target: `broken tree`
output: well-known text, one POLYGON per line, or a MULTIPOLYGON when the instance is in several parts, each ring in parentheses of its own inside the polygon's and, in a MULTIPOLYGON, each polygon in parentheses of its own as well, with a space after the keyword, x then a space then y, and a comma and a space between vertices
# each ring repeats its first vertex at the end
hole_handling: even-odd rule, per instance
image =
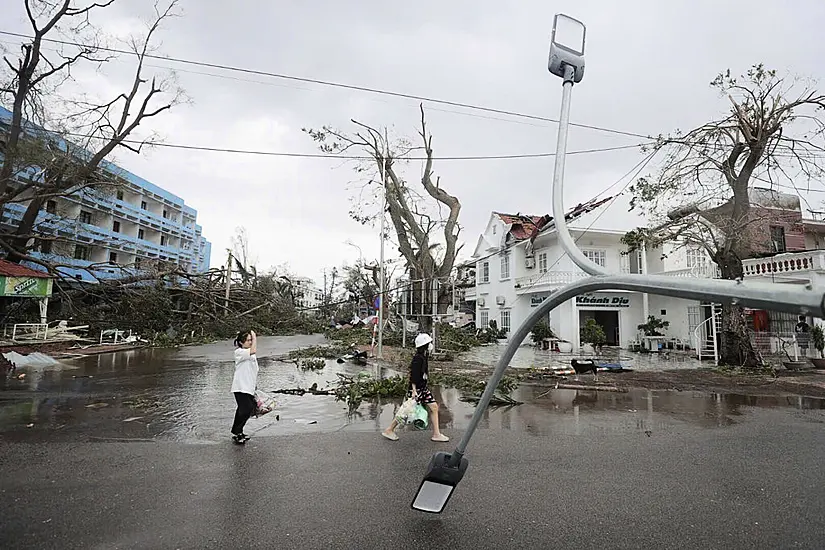
MULTIPOLYGON (((323 153, 343 154, 356 150, 364 152, 370 161, 356 165, 356 172, 369 178, 367 186, 378 184, 383 192, 378 194, 380 204, 386 197, 386 208, 394 229, 399 251, 406 261, 414 296, 431 296, 438 289, 435 312, 431 300, 424 300, 420 308, 419 323, 423 330, 431 331, 433 314, 444 314, 452 300, 449 284, 438 285, 436 281, 448 281, 460 248, 457 244, 460 228, 458 221, 461 204, 458 198, 447 192, 441 185, 440 178, 434 180, 432 136, 427 130, 423 106, 421 106, 421 127, 419 133, 422 147, 415 147, 405 139, 390 143, 386 133, 352 119, 356 129, 350 134, 326 126, 319 130, 304 129, 318 144, 323 153), (409 185, 402 175, 402 166, 412 152, 422 149, 425 155, 421 183, 424 190, 424 196, 409 185), (447 211, 442 217, 442 209, 447 211)), ((365 213, 359 204, 349 214, 360 223, 371 223, 378 217, 372 212, 365 213)), ((379 215, 384 215, 383 207, 378 206, 379 215)))
MULTIPOLYGON (((664 153, 660 171, 654 176, 639 179, 631 188, 633 196, 631 209, 643 209, 653 222, 650 227, 636 229, 625 236, 625 242, 633 248, 646 244, 656 246, 670 241, 704 250, 718 267, 723 279, 740 279, 744 275, 742 261, 759 252, 770 214, 752 208, 753 186, 760 185, 771 188, 803 189, 823 174, 821 160, 825 145, 822 112, 825 107, 825 96, 815 90, 810 82, 781 76, 757 64, 740 78, 734 78, 729 71, 718 75, 711 84, 732 105, 727 115, 684 133, 659 137, 652 151, 664 153)), ((720 360, 722 364, 752 367, 760 363, 751 341, 742 307, 727 305, 723 308, 720 360)))

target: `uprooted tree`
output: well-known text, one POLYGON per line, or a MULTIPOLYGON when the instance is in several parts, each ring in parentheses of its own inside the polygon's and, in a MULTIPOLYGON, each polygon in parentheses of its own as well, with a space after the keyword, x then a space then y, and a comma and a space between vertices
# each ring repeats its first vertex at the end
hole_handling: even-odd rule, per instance
MULTIPOLYGON (((803 189, 823 174, 821 162, 825 156, 825 123, 822 118, 825 96, 816 91, 811 82, 789 77, 783 77, 759 64, 738 79, 727 70, 710 83, 731 105, 729 114, 684 133, 659 137, 652 148, 665 155, 658 173, 638 180, 632 187, 631 209, 644 210, 651 222, 650 226, 629 232, 624 240, 632 249, 645 245, 654 247, 669 243, 702 248, 718 267, 723 279, 743 278, 743 260, 771 250, 764 246, 768 225, 783 223, 783 219, 772 219, 768 209, 753 208, 753 188, 760 183, 767 188, 803 189)), ((725 305, 722 312, 720 364, 754 367, 760 362, 751 342, 743 309, 734 305, 725 305)))
POLYGON ((121 147, 139 153, 152 139, 136 135, 138 127, 183 101, 185 97, 181 89, 175 85, 173 75, 148 76, 145 62, 154 36, 164 21, 175 16, 178 0, 171 0, 162 7, 160 1, 154 3, 154 14, 142 36, 129 38, 129 46, 136 63, 129 87, 109 99, 87 95, 73 96, 61 93, 80 66, 98 67, 112 59, 111 50, 102 47, 102 33, 89 20, 95 13, 113 4, 114 0, 80 2, 73 0, 22 0, 30 23, 32 37, 22 44, 18 59, 4 58, 0 101, 10 106, 10 118, 0 117, 0 151, 4 155, 0 173, 0 210, 6 211, 18 204, 23 210, 22 217, 0 227, 0 248, 12 262, 28 261, 40 265, 56 275, 65 266, 60 258, 75 253, 75 231, 60 231, 60 224, 70 224, 78 220, 42 219, 44 207, 59 218, 61 213, 49 207, 59 198, 81 198, 85 194, 110 195, 123 183, 114 167, 105 160, 121 147), (36 249, 49 254, 34 257, 29 253, 36 249), (54 46, 49 42, 53 39, 64 39, 54 46))
MULTIPOLYGON (((415 147, 406 139, 390 142, 387 133, 352 119, 356 129, 348 133, 325 126, 321 129, 304 129, 325 153, 345 155, 353 151, 362 151, 369 160, 357 163, 355 170, 360 176, 369 178, 364 185, 374 191, 376 184, 383 191, 373 196, 386 196, 386 212, 378 205, 378 213, 364 211, 361 202, 349 213, 355 220, 365 224, 374 222, 377 217, 388 212, 396 237, 399 251, 406 261, 413 296, 433 296, 438 288, 436 300, 423 300, 419 307, 419 325, 424 330, 431 330, 432 314, 444 314, 451 301, 449 285, 437 285, 436 281, 447 281, 453 269, 455 259, 460 249, 457 243, 460 230, 458 219, 461 206, 459 199, 443 189, 439 177, 434 182, 432 136, 427 130, 423 106, 421 106, 421 127, 418 134, 422 142, 422 147, 415 147), (424 166, 421 183, 426 194, 422 194, 409 185, 402 173, 403 165, 409 161, 411 153, 418 150, 424 151, 424 166), (434 312, 433 301, 437 304, 434 312)), ((363 192, 356 200, 363 201, 363 192)))

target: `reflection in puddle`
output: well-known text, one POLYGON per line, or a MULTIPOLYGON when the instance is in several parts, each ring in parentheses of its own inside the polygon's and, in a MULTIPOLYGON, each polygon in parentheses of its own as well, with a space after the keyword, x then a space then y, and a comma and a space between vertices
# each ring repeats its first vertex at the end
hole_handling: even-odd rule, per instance
MULTIPOLYGON (((672 369, 693 369, 705 366, 690 353, 681 351, 671 351, 664 353, 649 353, 645 354, 612 348, 605 348, 603 356, 604 362, 613 363, 619 363, 626 367, 641 371, 672 369)), ((584 356, 573 354, 561 353, 539 349, 531 345, 523 345, 518 347, 516 352, 510 363, 510 367, 521 368, 570 367, 571 359, 584 356)), ((496 364, 505 348, 504 344, 492 344, 474 348, 460 355, 462 359, 491 366, 496 364)))
MULTIPOLYGON (((5 438, 71 438, 155 439, 194 442, 219 442, 227 438, 235 405, 229 390, 234 369, 230 344, 216 344, 175 350, 140 350, 84 358, 66 363, 60 368, 28 369, 25 380, 6 379, 0 394, 0 434, 5 438)), ((770 409, 825 410, 825 400, 802 397, 759 397, 730 394, 636 390, 620 393, 523 386, 513 394, 524 405, 486 411, 480 428, 518 431, 538 436, 560 434, 597 436, 620 432, 651 433, 671 431, 684 423, 712 428, 728 426, 757 408, 770 409)), ((347 414, 346 405, 329 396, 307 396, 278 395, 279 411, 250 421, 248 433, 264 436, 344 430, 377 431, 390 423, 401 399, 366 401, 352 416, 347 414)), ((361 367, 329 361, 322 371, 301 371, 293 364, 274 362, 262 354, 259 382, 260 389, 324 387, 334 386, 340 372, 351 375, 377 367, 361 367)), ((461 400, 458 390, 434 388, 434 394, 441 405, 440 416, 445 431, 465 429, 476 406, 461 400)), ((278 355, 297 346, 315 344, 311 337, 268 338, 265 345, 269 355, 278 355)), ((383 369, 381 377, 398 373, 383 369)))

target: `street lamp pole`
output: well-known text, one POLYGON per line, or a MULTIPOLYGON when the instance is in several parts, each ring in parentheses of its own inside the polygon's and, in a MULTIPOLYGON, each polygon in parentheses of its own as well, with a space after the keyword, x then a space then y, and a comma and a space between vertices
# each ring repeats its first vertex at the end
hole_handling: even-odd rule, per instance
POLYGON ((553 213, 558 239, 565 251, 577 265, 592 276, 561 287, 531 313, 512 335, 486 385, 468 427, 453 453, 437 452, 430 461, 427 472, 412 503, 412 508, 423 512, 441 513, 468 468, 465 451, 518 347, 534 326, 554 308, 579 295, 598 290, 625 290, 687 299, 730 303, 761 309, 825 317, 825 306, 822 289, 809 284, 804 287, 714 279, 677 278, 660 275, 632 274, 612 275, 586 258, 576 245, 565 223, 562 195, 564 160, 572 83, 582 81, 584 66, 584 24, 559 13, 555 18, 550 51, 549 71, 565 80, 553 188, 553 213), (580 47, 557 43, 559 30, 568 31, 571 23, 580 28, 580 47))

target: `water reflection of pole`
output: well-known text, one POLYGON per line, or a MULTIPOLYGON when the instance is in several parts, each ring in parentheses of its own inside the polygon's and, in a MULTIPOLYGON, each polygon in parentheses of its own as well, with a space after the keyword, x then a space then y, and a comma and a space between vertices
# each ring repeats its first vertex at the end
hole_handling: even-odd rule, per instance
POLYGON ((580 435, 579 411, 580 406, 578 405, 574 405, 573 410, 574 415, 575 433, 577 436, 580 435))
POLYGON ((648 411, 647 420, 648 425, 647 429, 652 431, 653 421, 653 393, 649 388, 647 391, 647 413, 648 411))

